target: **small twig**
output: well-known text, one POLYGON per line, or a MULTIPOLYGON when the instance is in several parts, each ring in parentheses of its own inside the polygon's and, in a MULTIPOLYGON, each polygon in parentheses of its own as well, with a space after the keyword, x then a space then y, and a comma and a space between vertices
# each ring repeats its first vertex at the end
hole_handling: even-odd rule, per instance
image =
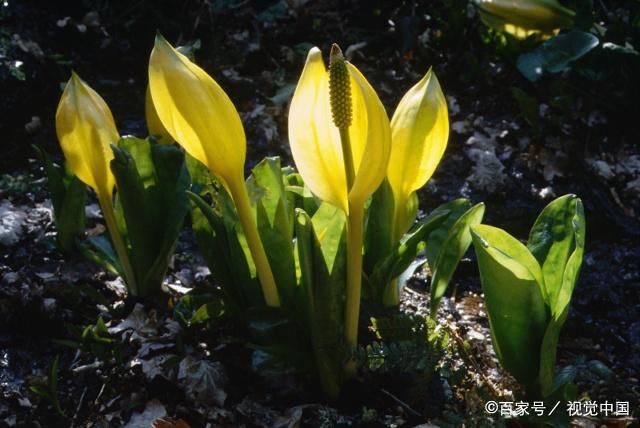
POLYGON ((449 323, 444 324, 447 326, 450 333, 455 340, 464 357, 472 364, 485 383, 492 391, 494 395, 498 397, 502 395, 495 385, 489 379, 484 373, 475 358, 468 353, 464 346, 464 341, 456 331, 450 327, 449 323))
POLYGON ((77 367, 72 370, 74 374, 82 373, 83 372, 88 370, 95 369, 99 368, 103 366, 103 362, 96 360, 96 361, 90 364, 85 365, 77 367))
POLYGON ((408 404, 398 398, 398 397, 386 390, 381 388, 380 391, 396 402, 404 408, 410 413, 414 415, 415 416, 420 417, 423 416, 408 405, 408 404))
POLYGON ((87 391, 87 387, 85 387, 80 397, 79 402, 74 414, 73 419, 72 417, 70 428, 73 428, 78 415, 81 408, 83 404, 85 396, 87 391))
POLYGON ((97 406, 99 401, 99 400, 104 392, 106 386, 106 382, 105 384, 104 382, 99 392, 94 401, 94 406, 97 406))

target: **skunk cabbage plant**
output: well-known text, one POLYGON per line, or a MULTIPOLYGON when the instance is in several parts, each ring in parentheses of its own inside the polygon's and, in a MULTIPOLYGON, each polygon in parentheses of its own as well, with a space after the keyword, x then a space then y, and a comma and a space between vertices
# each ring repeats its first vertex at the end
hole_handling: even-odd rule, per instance
POLYGON ((66 85, 59 103, 56 114, 56 130, 59 141, 69 167, 77 177, 95 191, 121 266, 123 278, 132 291, 137 289, 135 277, 123 238, 118 230, 112 199, 115 181, 109 165, 114 156, 111 148, 120 138, 111 112, 105 101, 73 72, 72 76, 66 85))
POLYGON ((545 38, 557 33, 558 29, 573 27, 575 12, 563 6, 556 0, 475 0, 482 21, 487 25, 499 31, 507 32, 517 38, 523 39, 535 34, 545 38))
POLYGON ((185 148, 188 154, 206 166, 228 190, 235 204, 262 288, 265 301, 269 306, 280 306, 280 300, 274 277, 263 245, 257 230, 244 180, 244 167, 246 151, 246 140, 244 130, 238 113, 228 96, 216 82, 203 70, 171 46, 162 36, 158 34, 149 62, 149 85, 151 100, 160 121, 172 138, 185 148))
MULTIPOLYGON (((436 169, 446 149, 449 132, 449 124, 446 100, 434 72, 430 69, 423 78, 404 95, 396 109, 391 121, 392 135, 390 157, 385 180, 373 197, 367 213, 367 223, 365 253, 365 269, 367 276, 365 295, 370 299, 391 306, 398 306, 400 285, 396 279, 408 268, 414 269, 420 264, 391 263, 392 259, 398 261, 400 252, 409 252, 404 259, 412 261, 427 243, 426 255, 432 272, 432 312, 435 310, 460 259, 472 242, 468 227, 481 222, 485 205, 479 204, 472 208, 467 200, 457 200, 443 205, 434 211, 433 215, 446 215, 446 220, 428 236, 418 224, 413 230, 410 239, 406 234, 415 222, 418 209, 417 191, 425 185, 436 169), (407 247, 404 241, 414 242, 418 245, 407 247)), ((429 216, 423 221, 429 221, 433 218, 429 216)))
POLYGON ((557 381, 555 376, 556 349, 561 328, 567 317, 570 302, 578 277, 583 257, 585 240, 585 220, 581 200, 574 195, 566 195, 551 202, 541 213, 532 228, 526 246, 501 229, 486 225, 477 225, 472 228, 473 243, 477 256, 481 280, 496 353, 503 367, 512 374, 519 383, 523 385, 529 398, 539 400, 558 395, 568 385, 557 381))
POLYGON ((123 278, 131 296, 143 296, 159 291, 189 206, 185 191, 189 184, 189 178, 184 162, 184 154, 175 147, 159 145, 146 140, 119 136, 111 112, 102 98, 74 73, 63 93, 56 116, 56 127, 59 140, 69 167, 78 178, 95 190, 105 219, 111 242, 101 237, 89 238, 81 247, 88 257, 100 263, 123 278))
POLYGON ((345 60, 338 46, 334 44, 331 51, 329 70, 325 67, 321 51, 317 48, 311 48, 292 99, 289 114, 289 136, 292 154, 297 168, 305 183, 317 197, 341 209, 347 215, 347 281, 345 319, 345 339, 350 346, 356 346, 362 278, 362 258, 365 201, 381 184, 388 164, 391 138, 390 124, 384 108, 375 91, 357 68, 345 60))

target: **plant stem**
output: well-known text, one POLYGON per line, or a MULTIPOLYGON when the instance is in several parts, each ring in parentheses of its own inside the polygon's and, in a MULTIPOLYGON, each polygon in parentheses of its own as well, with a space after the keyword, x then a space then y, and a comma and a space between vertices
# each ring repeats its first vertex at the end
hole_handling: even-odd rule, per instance
POLYGON ((339 128, 340 134, 341 144, 343 156, 343 160, 345 165, 345 170, 347 182, 347 187, 350 192, 353 185, 355 178, 355 169, 354 165, 353 156, 350 143, 350 139, 348 131, 348 127, 339 128))
POLYGON ((399 295, 398 282, 398 278, 395 278, 387 285, 384 292, 383 301, 384 305, 390 307, 399 306, 399 295))
POLYGON ((113 244, 123 270, 123 277, 128 289, 132 296, 138 296, 139 292, 133 268, 132 267, 126 247, 119 230, 116 220, 111 196, 107 194, 99 195, 98 196, 99 203, 101 207, 106 224, 113 244))
POLYGON ((236 206, 240 221, 248 243, 251 254, 253 258, 265 301, 268 307, 280 307, 280 300, 275 280, 253 217, 248 195, 245 185, 243 180, 228 181, 229 188, 236 206))
MULTIPOLYGON (((383 296, 383 304, 386 306, 395 306, 399 305, 399 299, 398 280, 396 278, 386 285, 383 296)), ((395 243, 399 242, 402 235, 400 231, 399 222, 402 220, 398 211, 399 207, 398 202, 394 196, 394 202, 393 215, 391 219, 391 227, 392 231, 391 238, 391 248, 395 243)))
MULTIPOLYGON (((347 271, 345 323, 345 336, 346 344, 354 349, 357 345, 359 316, 361 295, 362 265, 363 226, 364 214, 364 203, 350 203, 350 208, 347 227, 347 271)), ((349 364, 346 371, 349 375, 349 364)))

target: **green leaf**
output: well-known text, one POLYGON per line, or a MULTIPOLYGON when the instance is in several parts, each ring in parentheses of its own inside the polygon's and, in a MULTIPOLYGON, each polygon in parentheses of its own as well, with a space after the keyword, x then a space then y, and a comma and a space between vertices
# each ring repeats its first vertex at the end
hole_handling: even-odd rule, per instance
POLYGON ((544 208, 531 229, 527 246, 541 266, 546 286, 545 300, 555 318, 559 318, 565 310, 571 298, 581 264, 584 251, 585 219, 581 200, 574 195, 570 194, 560 197, 553 201, 544 208))
POLYGON ((441 248, 435 263, 431 285, 431 298, 430 302, 431 316, 435 316, 441 299, 444 294, 451 279, 458 265, 460 260, 470 246, 472 238, 470 232, 470 228, 480 224, 484 215, 485 207, 483 203, 480 203, 471 208, 458 218, 451 228, 441 248))
POLYGON ((391 220, 394 214, 394 199, 391 187, 386 177, 373 195, 369 206, 366 213, 366 218, 364 242, 364 250, 363 265, 365 272, 371 274, 375 266, 383 258, 392 251, 394 244, 392 236, 394 225, 391 220))
POLYGON ((252 203, 255 209, 258 229, 281 296, 285 305, 292 301, 296 285, 296 273, 293 246, 293 208, 289 206, 288 196, 285 190, 286 179, 283 174, 279 158, 264 158, 253 170, 247 181, 247 188, 251 196, 252 203))
POLYGON ((481 282, 485 298, 495 351, 501 363, 521 384, 530 385, 536 381, 540 365, 540 351, 548 316, 541 292, 544 288, 541 269, 537 262, 524 245, 501 229, 485 225, 476 225, 471 230, 475 250, 477 256, 481 282))
POLYGON ((384 297, 386 288, 393 286, 392 281, 409 268, 411 264, 422 250, 424 249, 427 238, 447 217, 449 211, 434 213, 422 220, 412 232, 405 235, 401 241, 394 246, 393 250, 384 257, 374 266, 373 271, 363 282, 365 286, 363 290, 368 294, 367 298, 374 301, 382 302, 384 297))
MULTIPOLYGON (((184 224, 185 218, 190 209, 190 203, 186 193, 191 182, 185 164, 185 155, 178 147, 158 144, 151 146, 151 155, 154 167, 156 178, 155 190, 158 194, 159 223, 156 228, 156 232, 159 236, 159 245, 153 249, 154 259, 153 263, 147 268, 147 272, 140 282, 141 291, 142 295, 150 294, 158 289, 163 281, 176 245, 184 224)), ((151 191, 151 187, 147 191, 151 191)))
POLYGON ((343 342, 344 320, 344 304, 346 269, 346 219, 343 212, 329 204, 323 203, 312 219, 302 210, 297 210, 296 223, 297 248, 301 274, 301 306, 303 310, 298 312, 297 316, 305 321, 311 336, 318 376, 324 391, 329 397, 336 398, 339 393, 343 379, 343 367, 345 359, 341 350, 346 349, 343 342))
POLYGON ((244 310, 253 306, 259 306, 264 304, 261 290, 256 278, 255 268, 242 240, 242 230, 230 196, 224 189, 220 188, 216 194, 215 199, 217 203, 214 209, 198 195, 191 192, 187 193, 192 203, 192 225, 198 246, 227 298, 227 302, 231 305, 231 311, 244 310))
POLYGON ((103 235, 88 237, 86 240, 78 242, 78 246, 82 254, 88 259, 101 266, 112 274, 121 276, 123 275, 121 265, 108 237, 104 233, 103 235))
POLYGON ((54 217, 57 233, 57 241, 61 250, 68 253, 76 251, 76 238, 83 236, 85 227, 85 213, 84 209, 86 197, 86 185, 74 175, 60 167, 53 164, 44 150, 34 145, 34 149, 43 164, 46 173, 54 211, 54 217))
POLYGON ((179 299, 174 309, 174 317, 179 323, 185 327, 190 327, 196 324, 206 322, 221 317, 224 313, 224 304, 220 297, 212 294, 188 294, 179 299))
POLYGON ((539 388, 542 396, 550 394, 554 379, 556 356, 556 351, 561 329, 567 317, 569 304, 576 284, 583 258, 585 241, 585 225, 584 212, 581 200, 574 195, 565 195, 553 201, 545 207, 534 224, 530 232, 528 247, 542 267, 542 271, 546 286, 545 301, 550 310, 552 318, 546 330, 540 353, 541 357, 541 364, 539 376, 539 388))
POLYGON ((429 214, 431 216, 443 213, 447 216, 442 223, 428 235, 427 242, 427 246, 425 249, 425 254, 430 266, 431 270, 434 271, 438 256, 448 236, 451 229, 457 220, 466 212, 471 208, 471 204, 469 200, 461 198, 440 205, 429 214))
MULTIPOLYGON (((121 212, 121 217, 124 221, 123 236, 128 244, 128 252, 137 282, 141 280, 146 273, 146 269, 153 263, 154 256, 153 252, 159 244, 158 235, 156 229, 158 221, 153 212, 159 209, 158 200, 145 190, 144 182, 137 170, 137 164, 129 152, 116 146, 112 146, 115 158, 111 161, 111 169, 115 177, 117 189, 116 197, 118 201, 115 209, 121 212)), ((146 157, 150 164, 150 147, 148 141, 136 139, 140 146, 144 146, 147 150, 146 157)), ((138 295, 142 290, 129 290, 134 295, 138 295)), ((130 136, 127 140, 132 140, 135 138, 130 136)), ((144 169, 142 161, 140 169, 144 169)))
POLYGON ((189 177, 185 164, 185 155, 178 147, 158 144, 133 137, 122 137, 117 146, 112 146, 114 158, 111 162, 111 169, 115 177, 117 186, 116 207, 117 215, 120 219, 123 236, 128 244, 128 248, 136 279, 137 289, 129 291, 134 295, 143 296, 159 291, 190 205, 185 192, 189 186, 189 177))
POLYGON ((563 71, 573 62, 585 55, 593 49, 599 44, 599 39, 592 34, 577 30, 572 30, 567 33, 560 34, 549 39, 533 51, 522 55, 518 58, 517 65, 518 70, 529 80, 534 82, 540 79, 545 72, 552 73, 558 73, 563 71))

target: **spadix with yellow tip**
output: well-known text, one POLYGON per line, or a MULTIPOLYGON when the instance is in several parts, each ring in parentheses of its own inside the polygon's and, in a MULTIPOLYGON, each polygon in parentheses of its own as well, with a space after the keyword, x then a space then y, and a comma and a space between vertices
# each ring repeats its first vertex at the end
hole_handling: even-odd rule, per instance
MULTIPOLYGON (((350 346, 356 346, 361 289, 364 206, 366 200, 380 185, 386 173, 391 141, 390 124, 385 110, 375 91, 357 68, 344 59, 338 45, 333 45, 331 52, 329 71, 325 66, 320 49, 314 47, 309 51, 305 65, 292 99, 289 114, 289 137, 293 158, 300 174, 311 191, 321 199, 343 210, 347 215, 347 280, 345 322, 345 341, 350 346)), ((346 370, 353 375, 353 366, 349 365, 346 370)))
MULTIPOLYGON (((388 117, 382 104, 372 87, 355 66, 345 61, 344 66, 348 73, 349 96, 340 96, 344 105, 331 106, 329 75, 319 49, 314 47, 309 51, 305 65, 292 99, 289 114, 289 139, 295 163, 306 184, 317 197, 349 212, 349 200, 362 202, 377 189, 384 177, 389 155, 391 137, 388 117), (349 187, 347 181, 347 169, 340 132, 335 121, 339 124, 348 123, 347 131, 354 172, 353 183, 349 187), (350 115, 348 122, 341 116, 350 115)), ((335 88, 334 99, 339 93, 339 88, 335 88)))
POLYGON ((270 306, 280 306, 280 301, 274 278, 261 240, 253 216, 244 179, 244 167, 246 151, 246 138, 238 112, 225 92, 205 71, 171 46, 162 36, 157 35, 149 64, 149 86, 153 105, 162 124, 172 138, 185 148, 190 155, 208 167, 212 174, 218 177, 228 189, 232 196, 254 261, 266 303, 270 306))

